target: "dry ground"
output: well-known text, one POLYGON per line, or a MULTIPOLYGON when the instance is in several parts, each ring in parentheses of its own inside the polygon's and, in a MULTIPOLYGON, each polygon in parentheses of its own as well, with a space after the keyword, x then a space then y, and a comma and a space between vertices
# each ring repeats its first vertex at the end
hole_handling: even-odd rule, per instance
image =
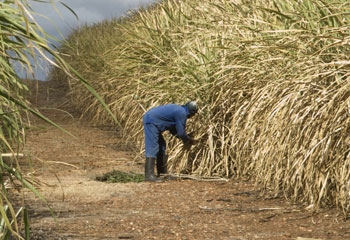
MULTIPOLYGON (((345 221, 335 210, 325 210, 313 213, 300 206, 291 204, 280 198, 270 198, 261 196, 258 189, 248 182, 233 180, 218 182, 208 182, 193 180, 176 180, 159 183, 107 183, 96 181, 95 177, 112 170, 132 171, 139 173, 143 173, 143 162, 138 163, 133 160, 133 154, 123 142, 118 133, 112 127, 93 126, 86 122, 57 109, 71 110, 69 105, 62 105, 64 98, 61 98, 60 89, 47 88, 47 83, 40 83, 40 93, 34 101, 43 112, 77 137, 76 139, 67 135, 55 128, 39 121, 34 122, 34 128, 29 132, 26 150, 31 156, 34 176, 40 181, 36 184, 54 210, 57 219, 53 218, 45 204, 28 191, 22 191, 25 198, 25 203, 30 209, 32 239, 42 240, 99 239, 205 239, 237 240, 266 239, 271 240, 312 238, 313 239, 350 239, 350 223, 345 221)), ((24 169, 29 164, 23 164, 24 169)))

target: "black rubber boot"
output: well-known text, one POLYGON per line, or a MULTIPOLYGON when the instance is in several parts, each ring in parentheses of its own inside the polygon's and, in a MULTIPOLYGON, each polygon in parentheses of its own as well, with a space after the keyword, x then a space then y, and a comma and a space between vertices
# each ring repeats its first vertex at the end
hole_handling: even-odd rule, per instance
POLYGON ((158 154, 157 157, 157 169, 158 177, 162 174, 164 174, 164 180, 177 180, 177 177, 172 176, 168 175, 167 167, 168 155, 158 154))
POLYGON ((154 158, 148 157, 147 159, 146 157, 145 172, 145 181, 157 182, 161 182, 161 180, 157 177, 154 174, 154 168, 156 159, 154 158))
POLYGON ((159 177, 161 173, 162 174, 166 174, 168 173, 167 170, 167 162, 168 156, 164 154, 164 155, 161 153, 160 152, 157 156, 157 173, 159 177))

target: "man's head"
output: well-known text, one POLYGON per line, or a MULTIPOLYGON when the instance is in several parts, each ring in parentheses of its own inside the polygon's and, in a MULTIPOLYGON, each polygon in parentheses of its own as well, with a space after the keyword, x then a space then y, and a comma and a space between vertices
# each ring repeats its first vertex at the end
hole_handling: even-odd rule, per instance
POLYGON ((189 112, 189 116, 188 116, 189 118, 193 116, 198 112, 198 108, 196 102, 194 101, 190 101, 188 102, 184 105, 188 108, 189 112))

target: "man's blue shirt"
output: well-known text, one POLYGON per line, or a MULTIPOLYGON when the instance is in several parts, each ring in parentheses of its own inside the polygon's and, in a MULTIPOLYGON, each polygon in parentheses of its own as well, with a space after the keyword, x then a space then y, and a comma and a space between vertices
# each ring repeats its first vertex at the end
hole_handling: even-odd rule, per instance
POLYGON ((184 105, 171 104, 167 104, 153 108, 146 112, 143 118, 143 122, 146 124, 149 123, 153 124, 162 132, 168 129, 173 135, 177 135, 178 138, 184 139, 188 138, 185 128, 187 119, 189 114, 188 108, 184 105))

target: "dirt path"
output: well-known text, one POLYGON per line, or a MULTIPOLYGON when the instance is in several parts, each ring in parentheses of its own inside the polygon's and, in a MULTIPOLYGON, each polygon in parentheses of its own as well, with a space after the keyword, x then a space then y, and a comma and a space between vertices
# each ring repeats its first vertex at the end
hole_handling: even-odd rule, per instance
POLYGON ((35 128, 28 135, 27 151, 31 154, 34 176, 41 181, 37 186, 54 210, 56 217, 55 221, 47 207, 30 192, 22 191, 26 199, 25 203, 30 209, 32 239, 42 240, 99 239, 208 239, 237 240, 266 239, 271 240, 312 238, 317 239, 350 239, 350 223, 345 221, 332 210, 324 211, 314 214, 299 206, 291 205, 279 198, 263 198, 250 183, 234 180, 226 182, 206 182, 190 180, 178 180, 159 183, 107 183, 96 181, 96 177, 112 170, 130 171, 143 173, 143 163, 133 162, 133 156, 113 128, 92 126, 83 121, 71 118, 67 113, 56 110, 44 110, 45 107, 59 108, 62 99, 52 94, 48 100, 46 90, 39 97, 38 105, 44 113, 75 135, 77 140, 48 125, 38 121, 35 128))

